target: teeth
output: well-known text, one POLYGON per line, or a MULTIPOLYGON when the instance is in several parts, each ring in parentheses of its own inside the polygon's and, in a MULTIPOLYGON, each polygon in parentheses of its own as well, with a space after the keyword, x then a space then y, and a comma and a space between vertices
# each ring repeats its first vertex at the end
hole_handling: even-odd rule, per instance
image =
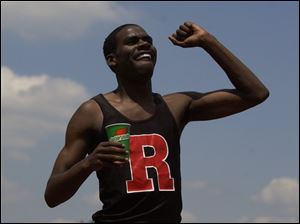
POLYGON ((152 60, 150 59, 152 58, 150 54, 146 53, 142 54, 137 57, 137 60, 140 60, 144 58, 152 60))

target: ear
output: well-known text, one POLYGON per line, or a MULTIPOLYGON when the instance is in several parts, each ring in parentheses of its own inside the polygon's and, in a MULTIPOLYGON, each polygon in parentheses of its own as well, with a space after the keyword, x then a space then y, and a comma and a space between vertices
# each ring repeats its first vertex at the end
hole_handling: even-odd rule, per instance
POLYGON ((106 62, 108 66, 112 69, 116 66, 117 62, 116 57, 114 53, 111 53, 107 55, 106 58, 106 62))

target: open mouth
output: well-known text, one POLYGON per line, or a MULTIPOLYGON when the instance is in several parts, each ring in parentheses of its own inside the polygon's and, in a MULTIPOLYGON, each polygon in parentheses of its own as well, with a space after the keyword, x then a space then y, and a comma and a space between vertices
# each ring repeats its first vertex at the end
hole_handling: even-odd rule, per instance
POLYGON ((135 60, 140 61, 152 61, 153 57, 154 56, 150 53, 149 53, 141 52, 143 53, 139 53, 135 58, 135 60))

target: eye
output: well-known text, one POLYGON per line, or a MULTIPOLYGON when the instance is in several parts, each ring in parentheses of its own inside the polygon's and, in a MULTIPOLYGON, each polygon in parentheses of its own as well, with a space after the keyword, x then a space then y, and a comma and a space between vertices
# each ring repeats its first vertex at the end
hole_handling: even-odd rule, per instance
POLYGON ((149 36, 148 36, 144 38, 144 42, 145 41, 151 44, 153 43, 153 39, 149 36))
POLYGON ((139 40, 139 38, 137 37, 131 37, 127 39, 126 44, 131 45, 136 44, 139 40))

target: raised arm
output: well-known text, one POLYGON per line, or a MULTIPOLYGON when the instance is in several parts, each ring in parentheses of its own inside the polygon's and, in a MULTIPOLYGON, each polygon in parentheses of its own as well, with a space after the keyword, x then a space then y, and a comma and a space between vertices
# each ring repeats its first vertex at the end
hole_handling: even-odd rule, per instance
POLYGON ((269 95, 268 89, 264 85, 248 67, 244 64, 214 37, 200 26, 191 22, 185 22, 169 38, 173 44, 184 48, 195 47, 201 47, 211 56, 224 71, 235 88, 236 89, 223 89, 205 93, 195 92, 184 92, 170 95, 166 98, 170 101, 177 102, 171 99, 173 97, 181 100, 183 102, 176 104, 171 104, 171 111, 173 107, 181 107, 183 115, 180 122, 186 123, 190 121, 205 120, 214 119, 231 115, 243 111, 256 105, 264 101, 269 95))
POLYGON ((118 161, 124 162, 124 158, 112 154, 115 152, 124 153, 125 151, 120 144, 111 142, 99 142, 99 135, 102 123, 102 113, 100 107, 92 100, 81 105, 72 117, 68 125, 66 133, 66 141, 65 145, 59 154, 56 160, 50 177, 47 184, 44 196, 45 200, 49 207, 54 207, 70 199, 77 191, 82 184, 93 171, 100 170, 104 165, 118 161), (87 154, 93 151, 90 155, 87 154))

